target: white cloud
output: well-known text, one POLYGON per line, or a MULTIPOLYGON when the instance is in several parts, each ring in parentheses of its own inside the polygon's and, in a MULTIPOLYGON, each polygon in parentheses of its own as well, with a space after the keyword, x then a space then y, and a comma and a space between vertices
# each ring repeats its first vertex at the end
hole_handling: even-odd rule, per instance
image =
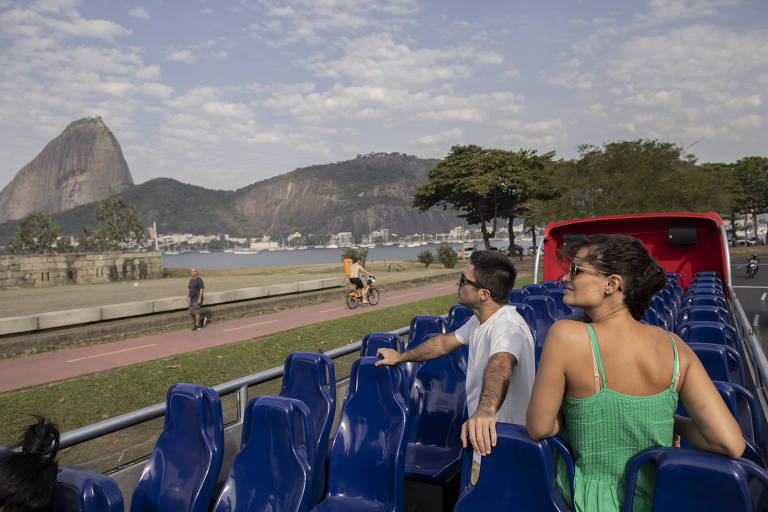
POLYGON ((130 16, 135 18, 148 20, 150 17, 149 13, 146 8, 139 6, 132 8, 128 11, 130 16))
POLYGON ((417 144, 426 146, 430 146, 438 144, 447 144, 460 142, 463 137, 463 130, 455 127, 454 129, 448 130, 438 133, 418 138, 414 141, 417 144))
POLYGON ((166 59, 171 61, 189 63, 195 63, 197 59, 190 50, 182 50, 172 51, 167 54, 166 59))

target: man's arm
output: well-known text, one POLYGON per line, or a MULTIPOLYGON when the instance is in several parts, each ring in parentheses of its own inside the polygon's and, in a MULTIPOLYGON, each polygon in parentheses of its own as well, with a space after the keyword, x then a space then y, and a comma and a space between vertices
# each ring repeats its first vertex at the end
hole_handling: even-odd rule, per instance
POLYGON ((395 365, 400 363, 432 360, 447 354, 463 345, 459 342, 454 333, 449 333, 436 336, 425 341, 411 350, 401 353, 391 349, 381 348, 377 351, 377 357, 383 358, 376 362, 376 366, 387 365, 395 365))
POLYGON ((202 304, 203 295, 204 291, 204 285, 201 279, 201 285, 199 291, 197 300, 197 304, 202 304))
POLYGON ((514 355, 508 352, 497 352, 490 357, 483 376, 483 386, 477 410, 462 427, 461 437, 463 446, 467 447, 468 442, 472 444, 473 450, 481 455, 488 455, 491 451, 491 447, 496 445, 497 437, 495 425, 497 421, 496 413, 505 399, 511 376, 512 370, 517 361, 514 355))

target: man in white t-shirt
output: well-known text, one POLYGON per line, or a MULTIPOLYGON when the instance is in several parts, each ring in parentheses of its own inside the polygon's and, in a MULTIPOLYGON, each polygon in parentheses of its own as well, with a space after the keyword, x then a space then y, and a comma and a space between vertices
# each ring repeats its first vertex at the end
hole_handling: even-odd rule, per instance
POLYGON ((435 359, 465 345, 469 345, 469 353, 466 384, 467 406, 469 419, 462 427, 461 437, 463 445, 471 444, 475 452, 472 483, 477 479, 479 456, 489 454, 497 439, 495 425, 497 421, 524 425, 526 413, 535 374, 534 339, 525 321, 512 306, 505 306, 509 293, 514 286, 516 271, 509 258, 500 252, 474 251, 458 283, 458 302, 474 310, 476 315, 455 332, 436 336, 403 353, 388 349, 379 349, 377 355, 382 358, 376 365, 392 365, 413 361, 425 361, 435 359))

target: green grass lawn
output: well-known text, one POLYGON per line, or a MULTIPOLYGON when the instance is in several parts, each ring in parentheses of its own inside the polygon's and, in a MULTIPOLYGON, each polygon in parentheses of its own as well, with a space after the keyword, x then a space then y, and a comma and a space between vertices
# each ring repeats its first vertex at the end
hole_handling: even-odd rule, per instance
POLYGON ((359 341, 367 332, 390 331, 408 325, 412 317, 419 314, 445 314, 456 301, 454 293, 444 296, 413 303, 373 311, 351 317, 319 323, 233 344, 128 366, 44 385, 40 385, 0 394, 0 445, 14 446, 21 430, 33 421, 28 414, 42 414, 57 422, 62 432, 67 431, 163 401, 168 387, 175 382, 190 382, 211 386, 277 366, 282 365, 286 354, 295 351, 325 351, 359 341))

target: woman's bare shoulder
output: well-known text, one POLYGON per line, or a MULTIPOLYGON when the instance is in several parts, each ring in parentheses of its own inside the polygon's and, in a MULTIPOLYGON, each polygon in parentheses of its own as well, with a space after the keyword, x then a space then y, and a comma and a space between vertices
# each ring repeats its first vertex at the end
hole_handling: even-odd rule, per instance
POLYGON ((588 335, 586 324, 583 322, 571 320, 561 320, 552 325, 547 335, 547 344, 551 341, 559 345, 569 345, 587 339, 588 335))

